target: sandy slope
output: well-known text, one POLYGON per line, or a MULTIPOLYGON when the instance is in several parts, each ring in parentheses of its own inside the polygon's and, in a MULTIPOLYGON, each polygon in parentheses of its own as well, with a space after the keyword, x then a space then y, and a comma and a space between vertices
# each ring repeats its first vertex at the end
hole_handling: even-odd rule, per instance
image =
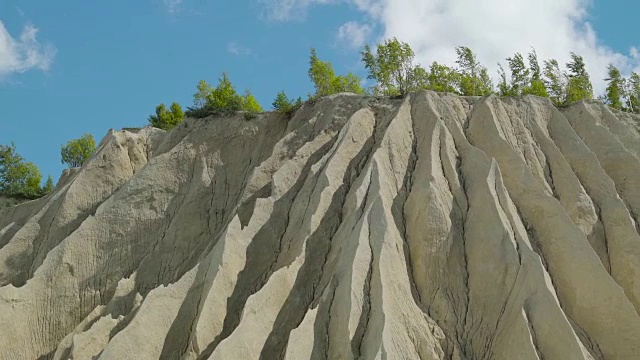
POLYGON ((544 99, 465 98, 428 92, 413 94, 404 99, 370 98, 342 94, 304 105, 289 122, 283 114, 265 114, 246 122, 242 116, 187 121, 169 133, 149 128, 108 133, 93 158, 79 171, 66 172, 51 196, 12 207, 0 206, 0 359, 461 359, 640 359, 640 119, 586 101, 559 111, 544 99))

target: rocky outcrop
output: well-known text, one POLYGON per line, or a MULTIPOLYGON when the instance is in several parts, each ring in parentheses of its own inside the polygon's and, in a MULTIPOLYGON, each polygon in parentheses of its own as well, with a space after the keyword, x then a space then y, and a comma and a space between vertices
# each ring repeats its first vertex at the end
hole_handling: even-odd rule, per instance
POLYGON ((5 359, 500 359, 640 359, 640 119, 594 102, 582 102, 561 110, 541 98, 467 98, 428 92, 412 94, 403 99, 375 98, 341 94, 308 103, 291 117, 267 113, 247 122, 244 117, 189 119, 169 133, 154 129, 110 131, 91 160, 79 170, 66 173, 53 193, 45 198, 0 209, 0 358, 5 359))

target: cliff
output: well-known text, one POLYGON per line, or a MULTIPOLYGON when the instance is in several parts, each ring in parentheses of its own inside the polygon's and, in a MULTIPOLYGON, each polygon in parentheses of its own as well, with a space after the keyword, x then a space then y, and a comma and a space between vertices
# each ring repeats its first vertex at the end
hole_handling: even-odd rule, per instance
POLYGON ((306 104, 289 119, 283 114, 263 114, 247 122, 242 115, 226 118, 189 119, 170 132, 149 128, 108 132, 90 161, 77 171, 65 173, 52 195, 15 206, 0 206, 0 358, 5 359, 483 359, 640 359, 640 119, 594 102, 582 102, 560 110, 543 98, 467 98, 427 92, 412 94, 403 99, 375 98, 341 94, 306 104))

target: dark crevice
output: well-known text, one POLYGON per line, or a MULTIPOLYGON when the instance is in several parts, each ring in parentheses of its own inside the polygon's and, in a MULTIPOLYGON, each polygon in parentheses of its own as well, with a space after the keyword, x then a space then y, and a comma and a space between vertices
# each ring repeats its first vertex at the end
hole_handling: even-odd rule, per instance
MULTIPOLYGON (((370 242, 370 233, 369 231, 367 243, 369 244, 370 258, 367 274, 363 290, 363 306, 357 327, 352 340, 351 341, 351 347, 354 360, 362 358, 362 349, 364 341, 364 337, 370 320, 372 307, 371 300, 371 284, 373 275, 374 257, 373 249, 370 242)), ((370 225, 369 230, 370 232, 370 225)))
POLYGON ((542 352, 539 348, 538 343, 538 337, 536 332, 533 326, 529 320, 529 316, 528 312, 525 311, 525 320, 527 324, 531 337, 531 341, 537 356, 539 360, 545 360, 544 354, 542 352))
MULTIPOLYGON (((274 331, 270 333, 261 354, 261 358, 266 359, 282 358, 285 354, 290 332, 301 323, 307 310, 320 300, 322 294, 325 290, 334 274, 335 260, 329 261, 329 256, 334 250, 334 236, 342 224, 345 201, 353 183, 360 176, 365 165, 369 160, 373 152, 375 141, 370 138, 355 157, 351 160, 343 177, 342 185, 334 192, 331 202, 316 231, 307 240, 305 260, 297 276, 296 281, 290 295, 278 315, 274 327, 274 331), (334 218, 330 214, 338 214, 334 218)), ((324 172, 329 160, 329 158, 319 173, 318 177, 324 172)), ((307 207, 311 204, 308 199, 307 207)))
MULTIPOLYGON (((334 236, 340 225, 340 219, 330 216, 324 216, 320 222, 316 231, 310 235, 306 242, 305 251, 305 259, 297 274, 293 288, 277 316, 272 331, 268 336, 260 355, 260 359, 280 359, 284 356, 291 331, 298 326, 302 321, 307 309, 311 306, 323 275, 322 273, 330 251, 334 236)), ((346 190, 343 184, 334 194, 326 214, 334 214, 342 208, 346 194, 346 190)))
POLYGON ((275 271, 272 264, 278 260, 282 239, 289 225, 290 211, 293 203, 310 173, 311 168, 333 145, 337 139, 336 135, 329 142, 325 144, 310 156, 300 173, 308 176, 300 176, 287 192, 279 199, 274 202, 272 214, 269 219, 256 234, 247 249, 245 266, 240 272, 233 292, 227 302, 227 309, 222 331, 214 340, 200 355, 197 359, 208 359, 220 342, 228 337, 240 323, 242 312, 249 297, 259 291, 266 283, 272 274, 270 270, 275 271))

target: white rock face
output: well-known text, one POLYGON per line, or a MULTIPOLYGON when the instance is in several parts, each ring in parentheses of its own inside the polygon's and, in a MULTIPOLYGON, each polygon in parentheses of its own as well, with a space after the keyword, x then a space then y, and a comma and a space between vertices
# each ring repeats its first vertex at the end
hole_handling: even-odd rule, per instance
POLYGON ((16 206, 0 199, 0 359, 290 359, 487 359, 640 359, 640 118, 617 112, 597 103, 581 102, 561 111, 542 98, 468 98, 425 92, 395 100, 340 94, 304 106, 289 120, 281 114, 265 114, 246 122, 242 115, 231 118, 189 119, 169 133, 149 128, 108 133, 91 160, 78 171, 66 172, 52 195, 16 206))

